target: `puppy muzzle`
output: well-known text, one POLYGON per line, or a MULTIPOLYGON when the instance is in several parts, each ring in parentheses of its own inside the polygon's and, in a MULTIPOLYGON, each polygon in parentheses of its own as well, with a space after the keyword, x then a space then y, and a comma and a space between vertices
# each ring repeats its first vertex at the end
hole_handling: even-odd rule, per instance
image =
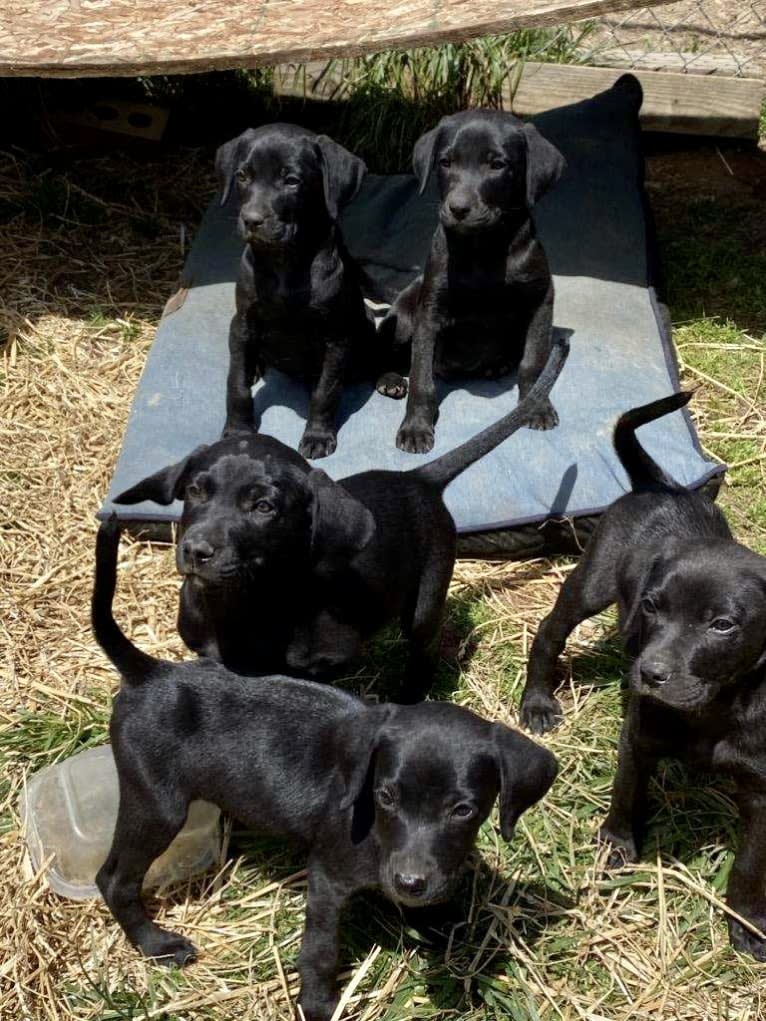
POLYGON ((239 223, 240 235, 250 244, 259 248, 280 248, 291 244, 295 241, 296 225, 292 223, 281 221, 275 218, 266 219, 257 223, 249 222, 241 217, 239 223))
POLYGON ((660 664, 638 660, 634 665, 630 677, 630 687, 638 695, 670 708, 685 711, 693 711, 701 709, 712 700, 720 689, 721 685, 674 668, 669 664, 660 664))
POLYGON ((463 213, 462 207, 456 207, 460 211, 456 214, 446 200, 440 208, 440 222, 445 229, 457 235, 470 235, 493 229, 500 223, 501 214, 487 208, 478 211, 470 210, 463 213))

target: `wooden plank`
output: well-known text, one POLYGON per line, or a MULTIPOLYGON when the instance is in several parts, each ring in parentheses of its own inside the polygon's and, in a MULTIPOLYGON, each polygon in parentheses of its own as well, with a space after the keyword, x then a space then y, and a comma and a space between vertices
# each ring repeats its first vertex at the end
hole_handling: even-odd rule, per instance
MULTIPOLYGON (((766 84, 762 80, 642 71, 633 71, 645 90, 641 118, 644 130, 755 139, 758 134, 758 121, 766 84)), ((557 106, 579 101, 611 86, 624 71, 619 69, 527 63, 513 98, 506 96, 510 109, 521 115, 529 115, 557 106)))
POLYGON ((618 48, 595 50, 591 56, 592 62, 601 66, 618 67, 628 70, 640 70, 711 75, 719 75, 731 77, 742 75, 746 77, 757 78, 766 76, 766 60, 736 53, 711 52, 703 54, 688 52, 656 51, 646 51, 618 48))
POLYGON ((285 62, 358 55, 374 51, 440 43, 535 26, 553 25, 628 9, 662 5, 672 0, 426 0, 203 0, 0 0, 0 75, 67 77, 182 73, 272 65, 285 62))
MULTIPOLYGON (((645 90, 640 120, 645 130, 753 139, 758 138, 758 124, 762 100, 766 91, 766 83, 758 79, 728 78, 645 71, 633 71, 645 90)), ((611 86, 626 71, 619 69, 526 62, 512 98, 510 83, 506 87, 503 106, 522 116, 526 116, 559 106, 584 100, 611 86)), ((344 83, 340 67, 326 62, 314 62, 305 66, 287 65, 275 68, 275 90, 279 95, 318 100, 343 99, 344 83)))

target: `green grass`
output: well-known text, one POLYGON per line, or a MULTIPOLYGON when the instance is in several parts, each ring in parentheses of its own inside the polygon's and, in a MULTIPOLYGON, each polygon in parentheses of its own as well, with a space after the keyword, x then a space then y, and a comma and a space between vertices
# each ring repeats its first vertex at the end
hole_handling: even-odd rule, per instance
MULTIPOLYGON (((574 636, 564 660, 564 724, 545 741, 562 763, 555 787, 545 802, 525 815, 510 846, 499 840, 496 814, 481 830, 475 862, 451 912, 412 918, 376 896, 361 896, 350 905, 343 927, 343 965, 347 978, 376 944, 381 949, 360 988, 364 995, 391 985, 381 1000, 363 999, 359 1012, 375 1021, 464 1021, 606 1018, 610 1021, 731 1021, 766 1017, 766 980, 763 969, 728 949, 724 914, 709 898, 723 895, 736 843, 737 820, 730 785, 715 776, 693 776, 675 762, 663 765, 652 785, 650 825, 642 861, 636 868, 609 874, 598 868, 594 834, 607 809, 616 759, 626 663, 610 610, 574 636)), ((20 903, 18 913, 30 919, 28 982, 33 988, 38 959, 66 970, 56 989, 56 1009, 61 1019, 204 1021, 244 1016, 287 1021, 290 1009, 279 985, 276 954, 289 977, 295 965, 303 919, 305 887, 300 880, 251 898, 267 884, 283 883, 306 864, 302 850, 233 827, 230 858, 216 888, 207 876, 162 892, 154 901, 164 924, 185 929, 204 951, 198 966, 170 973, 137 960, 104 910, 65 903, 38 893, 34 909, 20 903), (91 909, 92 932, 65 940, 91 909), (208 997, 234 990, 242 997, 210 1003, 208 997), (52 929, 66 938, 50 950, 52 929)), ((763 412, 749 415, 750 402, 757 399, 766 329, 765 256, 752 239, 763 204, 738 198, 711 198, 703 182, 698 190, 670 194, 657 202, 659 242, 685 382, 703 384, 694 401, 706 449, 734 465, 720 498, 741 541, 766 554, 763 412)), ((556 595, 552 573, 541 598, 532 579, 521 585, 513 566, 493 585, 464 564, 448 606, 444 650, 433 692, 490 716, 512 720, 523 687, 526 641, 556 595)), ((62 712, 14 709, 12 722, 0 727, 0 772, 17 777, 107 739, 109 705, 100 691, 89 703, 71 699, 62 712)), ((397 631, 378 637, 361 671, 346 681, 355 689, 394 694, 407 654, 397 631)), ((386 126, 400 124, 398 160, 421 122, 402 127, 412 108, 411 85, 403 78, 388 122, 361 90, 357 115, 381 116, 364 143, 382 164, 386 126)), ((14 213, 57 233, 78 193, 44 179, 14 213)), ((131 348, 139 328, 100 296, 78 312, 87 327, 131 348)), ((73 172, 86 192, 120 195, 117 173, 96 190, 96 176, 108 167, 73 172)), ((42 368, 56 340, 42 330, 19 356, 42 368)), ((18 846, 17 824, 10 801, 0 825, 5 848, 18 846)), ((446 90, 464 87, 459 54, 453 54, 442 79, 446 90)), ((161 207, 157 220, 171 261, 177 246, 161 207)), ((386 58, 368 66, 368 89, 379 88, 386 58)), ((140 587, 140 570, 126 563, 120 580, 140 587)), ((23 488, 26 476, 7 474, 8 487, 23 488)), ((144 606, 134 594, 133 617, 141 623, 144 606)), ((157 623, 166 632, 173 626, 171 611, 157 623)), ((119 229, 131 238, 137 228, 126 220, 119 229)), ((447 102, 435 92, 423 100, 427 104, 447 102)), ((7 881, 18 882, 15 857, 7 881)), ((147 605, 156 598, 146 585, 147 605)))
POLYGON ((386 52, 331 64, 330 74, 342 82, 337 95, 345 101, 339 117, 338 131, 348 145, 379 172, 395 172, 407 167, 414 142, 443 115, 468 106, 500 107, 506 89, 514 90, 524 62, 529 59, 571 64, 581 60, 579 47, 591 30, 590 22, 580 26, 527 30, 436 47, 386 52))

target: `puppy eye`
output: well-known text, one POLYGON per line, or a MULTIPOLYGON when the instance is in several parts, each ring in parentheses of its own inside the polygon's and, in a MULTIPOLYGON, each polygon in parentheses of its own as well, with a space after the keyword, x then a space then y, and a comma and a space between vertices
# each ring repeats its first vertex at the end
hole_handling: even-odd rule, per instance
POLYGON ((453 808, 450 814, 451 818, 458 821, 465 821, 474 815, 474 810, 472 806, 467 804, 459 804, 453 808))
POLYGON ((204 489, 199 485, 195 483, 191 483, 186 487, 185 494, 186 498, 195 502, 205 502, 207 498, 207 495, 204 489))
POLYGON ((504 169, 506 165, 505 161, 499 158, 495 158, 490 160, 490 168, 494 170, 500 170, 504 169))
POLYGON ((392 808, 395 804, 395 799, 392 791, 388 788, 380 788, 375 791, 375 797, 378 804, 384 808, 392 808))
POLYGON ((300 178, 293 174, 289 174, 283 178, 284 184, 289 187, 297 187, 300 183, 300 178))
POLYGON ((451 164, 451 161, 449 156, 444 155, 439 158, 439 165, 444 168, 449 168, 451 164))
POLYGON ((736 622, 726 618, 715 618, 710 625, 710 630, 713 630, 719 633, 727 633, 733 631, 737 626, 736 622))
POLYGON ((248 176, 247 172, 245 168, 239 168, 235 173, 236 180, 240 183, 246 183, 248 176))
POLYGON ((645 614, 652 615, 656 613, 656 606, 654 602, 651 598, 646 597, 642 599, 641 604, 642 609, 645 614))
POLYGON ((262 499, 255 502, 253 509, 260 514, 271 514, 275 509, 273 504, 267 500, 262 499))

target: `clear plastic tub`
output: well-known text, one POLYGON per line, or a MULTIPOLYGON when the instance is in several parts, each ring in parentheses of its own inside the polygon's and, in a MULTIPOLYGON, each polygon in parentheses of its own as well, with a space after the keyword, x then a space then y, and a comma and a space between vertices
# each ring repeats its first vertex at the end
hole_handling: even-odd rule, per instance
MULTIPOLYGON (((84 751, 64 761, 44 769, 30 777, 18 804, 25 826, 27 844, 33 868, 36 872, 46 860, 51 859, 46 871, 47 882, 55 892, 71 899, 86 899, 100 896, 95 880, 96 874, 108 855, 115 825, 119 798, 117 774, 110 746, 106 745, 84 751)), ((196 801, 190 805, 187 821, 166 852, 152 864, 145 881, 145 887, 157 887, 206 870, 219 859, 221 843, 218 807, 206 802, 196 801)))

